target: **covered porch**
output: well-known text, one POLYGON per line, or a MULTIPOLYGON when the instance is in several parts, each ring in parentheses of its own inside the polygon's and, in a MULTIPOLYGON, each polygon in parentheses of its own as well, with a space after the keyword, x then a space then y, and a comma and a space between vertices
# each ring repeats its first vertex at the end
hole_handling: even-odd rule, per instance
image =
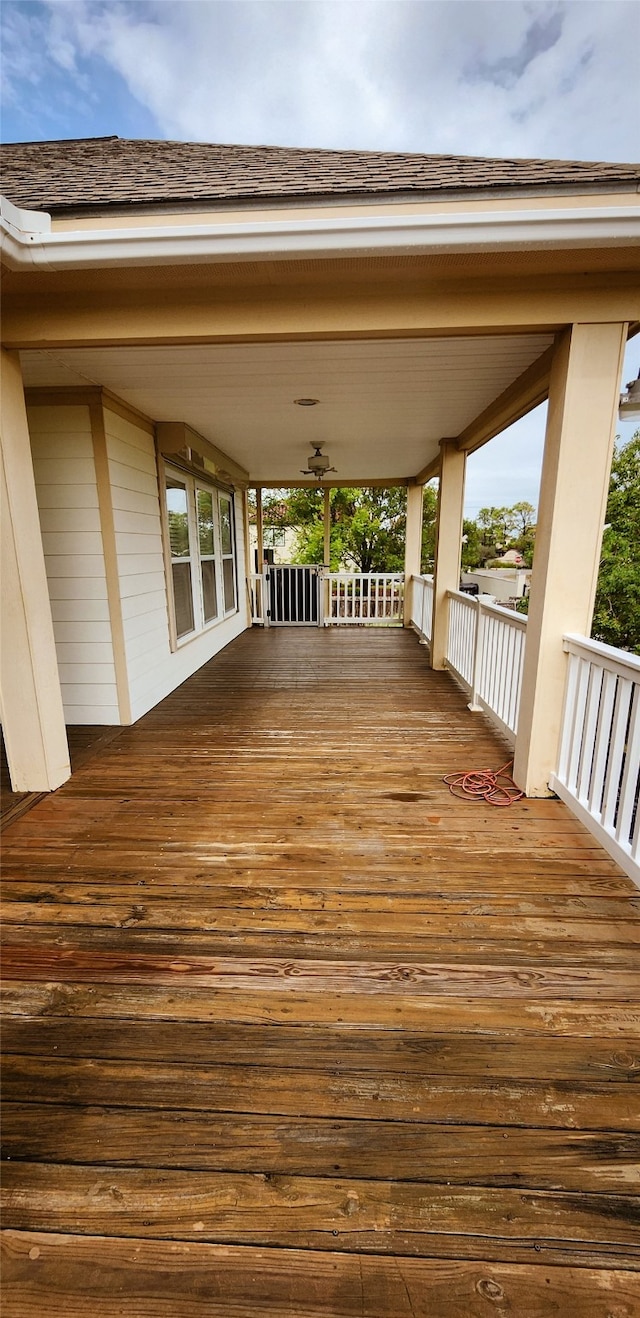
POLYGON ((434 671, 411 630, 312 629, 246 631, 159 704, 84 761, 66 784, 12 825, 5 835, 5 1301, 24 1315, 64 1310, 112 1318, 126 1296, 173 1317, 209 1314, 378 1316, 570 1312, 577 1316, 633 1315, 640 1299, 637 1200, 638 946, 638 892, 561 800, 530 799, 504 810, 454 799, 442 779, 451 770, 502 765, 509 748, 443 671, 434 671))

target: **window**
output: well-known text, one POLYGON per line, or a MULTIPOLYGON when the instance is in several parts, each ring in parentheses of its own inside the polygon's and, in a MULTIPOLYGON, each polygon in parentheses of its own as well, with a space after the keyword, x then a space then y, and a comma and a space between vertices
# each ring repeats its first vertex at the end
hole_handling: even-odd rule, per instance
POLYGON ((192 631, 194 627, 193 589, 189 526, 187 489, 185 484, 168 475, 167 480, 167 506, 176 630, 178 638, 192 631))
POLYGON ((235 610, 236 605, 234 552, 233 531, 234 532, 231 500, 228 495, 219 494, 222 559, 223 565, 224 599, 225 613, 235 610))
POLYGON ((204 621, 209 622, 218 616, 215 555, 214 507, 214 496, 210 490, 197 489, 197 506, 200 564, 204 621))
POLYGON ((286 544, 286 528, 264 527, 263 534, 263 543, 264 547, 275 548, 284 548, 286 544))
POLYGON ((166 469, 166 508, 173 595, 175 638, 178 643, 224 616, 236 611, 237 603, 233 502, 230 495, 205 485, 185 474, 166 469))

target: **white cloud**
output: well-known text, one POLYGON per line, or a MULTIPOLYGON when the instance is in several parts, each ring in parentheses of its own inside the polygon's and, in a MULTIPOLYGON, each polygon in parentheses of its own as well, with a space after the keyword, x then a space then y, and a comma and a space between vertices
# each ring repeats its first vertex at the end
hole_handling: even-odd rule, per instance
POLYGON ((80 59, 99 57, 125 81, 130 93, 156 117, 161 135, 205 140, 495 155, 523 155, 611 159, 633 158, 636 149, 640 7, 626 0, 566 0, 556 3, 529 3, 518 0, 261 0, 141 0, 137 3, 103 3, 96 0, 46 0, 48 55, 72 73, 80 59))

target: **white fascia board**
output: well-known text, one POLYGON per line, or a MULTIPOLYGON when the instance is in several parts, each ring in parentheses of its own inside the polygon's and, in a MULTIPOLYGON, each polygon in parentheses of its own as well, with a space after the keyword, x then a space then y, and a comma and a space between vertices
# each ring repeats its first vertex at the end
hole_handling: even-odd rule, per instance
POLYGON ((0 241, 6 265, 14 269, 75 269, 97 267, 154 265, 417 254, 437 252, 515 250, 636 245, 640 240, 640 209, 609 207, 493 212, 432 213, 407 216, 353 216, 336 219, 281 220, 181 226, 156 224, 148 227, 52 232, 49 216, 23 211, 3 202, 0 220, 0 241))

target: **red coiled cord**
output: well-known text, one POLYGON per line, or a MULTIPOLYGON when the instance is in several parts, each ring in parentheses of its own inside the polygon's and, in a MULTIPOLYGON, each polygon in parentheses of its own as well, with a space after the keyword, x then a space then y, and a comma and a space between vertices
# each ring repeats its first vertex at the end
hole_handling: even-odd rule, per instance
POLYGON ((497 771, 486 769, 454 773, 446 775, 443 780, 449 786, 451 794, 459 798, 469 797, 484 800, 493 805, 503 807, 509 806, 526 795, 516 785, 507 771, 514 761, 509 760, 497 771))

